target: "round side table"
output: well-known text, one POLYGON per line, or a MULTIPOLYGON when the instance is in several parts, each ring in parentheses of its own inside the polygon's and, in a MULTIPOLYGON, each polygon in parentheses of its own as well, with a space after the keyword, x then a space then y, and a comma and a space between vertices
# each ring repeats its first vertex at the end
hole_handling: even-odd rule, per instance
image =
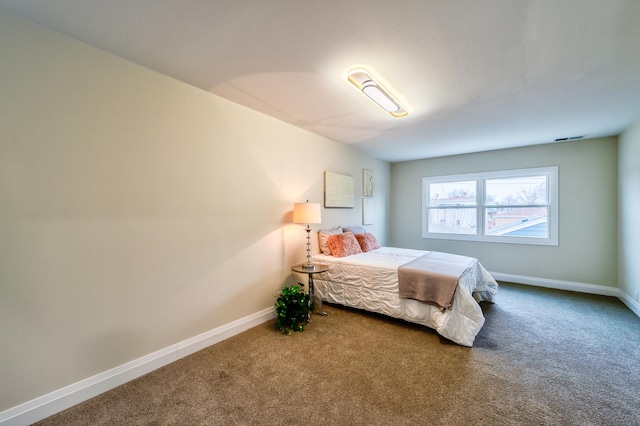
MULTIPOLYGON (((321 298, 315 295, 314 291, 313 276, 320 273, 325 272, 329 269, 329 265, 325 264, 315 264, 313 269, 305 267, 303 264, 292 265, 291 270, 295 272, 309 275, 308 276, 308 284, 310 300, 314 301, 314 305, 317 302, 316 306, 318 306, 319 314, 325 316, 328 314, 323 311, 322 302, 321 298)), ((309 313, 307 321, 311 321, 310 320, 311 311, 309 313)))

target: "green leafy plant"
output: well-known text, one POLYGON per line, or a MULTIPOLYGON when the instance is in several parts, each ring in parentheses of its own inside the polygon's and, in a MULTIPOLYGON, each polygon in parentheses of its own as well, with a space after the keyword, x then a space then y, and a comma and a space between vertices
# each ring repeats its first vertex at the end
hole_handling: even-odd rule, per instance
POLYGON ((313 303, 307 293, 303 291, 304 283, 283 288, 280 292, 275 304, 276 318, 276 328, 286 334, 291 334, 291 331, 303 331, 307 322, 308 316, 313 309, 313 303))

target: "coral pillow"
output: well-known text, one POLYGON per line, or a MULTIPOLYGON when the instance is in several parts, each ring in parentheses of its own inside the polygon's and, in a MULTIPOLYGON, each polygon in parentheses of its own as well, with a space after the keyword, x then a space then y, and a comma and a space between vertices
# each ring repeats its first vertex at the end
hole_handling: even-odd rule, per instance
POLYGON ((360 246, 362 251, 366 252, 377 249, 381 247, 374 235, 370 233, 363 234, 356 234, 355 237, 360 246))
POLYGON ((353 233, 348 232, 346 233, 332 235, 328 237, 328 243, 331 253, 335 257, 343 257, 359 253, 363 252, 362 251, 360 246, 353 233))

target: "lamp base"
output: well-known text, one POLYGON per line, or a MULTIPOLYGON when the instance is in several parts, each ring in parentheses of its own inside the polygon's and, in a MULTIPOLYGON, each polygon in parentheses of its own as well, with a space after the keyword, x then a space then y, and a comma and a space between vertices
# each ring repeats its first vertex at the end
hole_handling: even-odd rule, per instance
POLYGON ((316 269, 316 265, 311 263, 307 264, 303 264, 301 265, 302 269, 312 271, 316 269))

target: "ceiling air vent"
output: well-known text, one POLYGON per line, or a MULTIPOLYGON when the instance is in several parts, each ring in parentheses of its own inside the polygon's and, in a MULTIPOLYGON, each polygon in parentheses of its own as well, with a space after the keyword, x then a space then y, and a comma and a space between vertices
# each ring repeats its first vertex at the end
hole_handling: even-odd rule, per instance
POLYGON ((577 140, 582 139, 587 135, 580 135, 582 136, 578 136, 559 138, 555 139, 555 142, 563 142, 577 140))

